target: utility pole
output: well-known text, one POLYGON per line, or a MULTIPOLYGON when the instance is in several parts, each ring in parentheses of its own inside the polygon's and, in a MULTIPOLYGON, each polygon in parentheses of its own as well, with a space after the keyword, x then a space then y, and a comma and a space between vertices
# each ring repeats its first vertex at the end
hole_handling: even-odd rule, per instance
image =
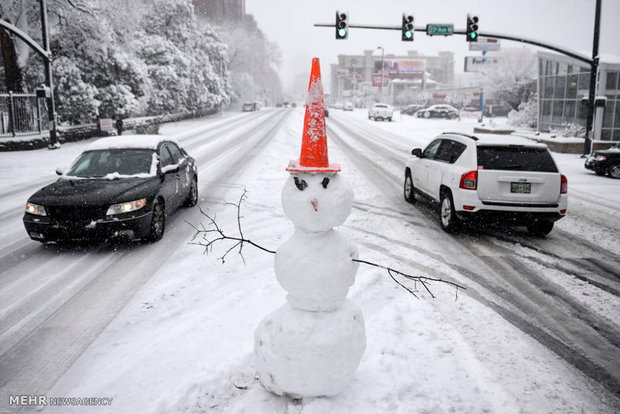
POLYGON ((596 5, 593 40, 592 57, 590 76, 590 80, 588 100, 588 110, 586 124, 586 136, 584 141, 583 156, 587 156, 591 151, 592 139, 592 132, 594 112, 594 108, 599 61, 599 55, 600 20, 601 6, 602 0, 596 0, 596 5))
POLYGON ((43 47, 47 55, 47 59, 44 59, 45 75, 45 79, 46 85, 49 89, 49 94, 47 107, 48 107, 49 130, 50 134, 50 143, 49 148, 54 149, 60 146, 57 136, 57 128, 55 108, 55 102, 53 89, 52 66, 52 55, 49 44, 49 35, 47 17, 47 13, 46 0, 40 0, 40 11, 41 15, 42 37, 43 47))
POLYGON ((382 56, 381 60, 382 64, 381 75, 381 83, 380 87, 381 95, 381 101, 382 103, 384 101, 383 97, 383 93, 384 73, 384 48, 380 46, 376 48, 382 50, 382 56))

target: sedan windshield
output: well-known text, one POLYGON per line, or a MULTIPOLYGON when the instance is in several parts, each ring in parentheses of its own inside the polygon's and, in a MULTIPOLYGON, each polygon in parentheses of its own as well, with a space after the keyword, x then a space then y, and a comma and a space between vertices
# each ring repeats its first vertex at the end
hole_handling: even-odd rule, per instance
POLYGON ((95 150, 82 153, 65 175, 84 178, 129 176, 144 175, 152 175, 152 168, 155 151, 151 149, 130 149, 117 149, 95 150))

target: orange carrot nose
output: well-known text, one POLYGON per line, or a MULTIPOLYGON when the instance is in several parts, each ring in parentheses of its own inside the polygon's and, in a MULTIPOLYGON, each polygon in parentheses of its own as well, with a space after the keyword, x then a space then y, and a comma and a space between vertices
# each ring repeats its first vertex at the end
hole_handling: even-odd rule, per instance
POLYGON ((318 203, 316 199, 312 199, 314 200, 311 200, 311 203, 316 213, 317 210, 318 212, 318 203))

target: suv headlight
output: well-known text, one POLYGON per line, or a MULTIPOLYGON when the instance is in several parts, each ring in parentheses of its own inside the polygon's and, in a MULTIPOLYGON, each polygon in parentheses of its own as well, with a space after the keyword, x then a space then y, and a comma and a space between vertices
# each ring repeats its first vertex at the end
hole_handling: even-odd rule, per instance
POLYGON ((135 211, 145 207, 146 203, 146 199, 144 198, 138 200, 127 202, 115 204, 109 207, 106 213, 107 216, 127 213, 135 211))
POLYGON ((27 202, 25 209, 26 212, 30 214, 42 216, 47 216, 47 214, 46 210, 44 206, 39 205, 29 202, 27 202))

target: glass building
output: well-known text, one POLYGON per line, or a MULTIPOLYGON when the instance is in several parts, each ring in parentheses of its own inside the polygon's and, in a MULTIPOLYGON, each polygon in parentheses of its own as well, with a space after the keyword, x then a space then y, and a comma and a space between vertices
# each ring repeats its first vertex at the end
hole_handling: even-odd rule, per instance
MULTIPOLYGON (((587 115, 587 105, 582 103, 582 98, 588 98, 590 77, 590 66, 583 62, 566 56, 543 52, 538 52, 539 63, 538 92, 538 106, 539 110, 538 119, 539 130, 546 132, 553 128, 558 128, 564 123, 578 124, 585 127, 587 115)), ((603 96, 607 98, 603 114, 602 128, 599 136, 593 136, 593 140, 610 141, 620 141, 620 63, 607 63, 602 60, 599 64, 599 74, 596 92, 596 96, 603 96)))

